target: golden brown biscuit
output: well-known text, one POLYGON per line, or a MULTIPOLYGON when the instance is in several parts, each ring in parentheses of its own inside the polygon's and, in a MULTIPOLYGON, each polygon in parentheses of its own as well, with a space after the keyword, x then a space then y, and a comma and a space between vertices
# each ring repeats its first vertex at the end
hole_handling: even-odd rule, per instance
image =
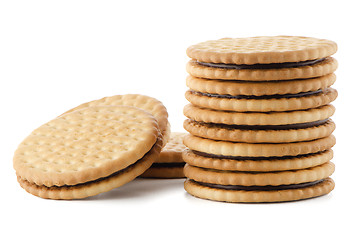
POLYGON ((18 176, 18 181, 23 188, 28 192, 32 194, 43 198, 56 199, 79 199, 97 195, 98 194, 106 192, 123 185, 131 181, 135 178, 140 175, 150 167, 159 154, 161 147, 161 140, 159 140, 159 143, 155 144, 153 148, 141 159, 135 163, 120 171, 111 175, 111 176, 85 183, 67 186, 52 186, 48 187, 43 185, 37 185, 26 180, 18 176))
POLYGON ((193 135, 214 140, 219 140, 236 142, 257 143, 280 143, 308 141, 326 137, 332 134, 335 129, 335 124, 331 119, 327 119, 319 121, 301 124, 266 126, 229 125, 197 122, 189 119, 184 121, 184 129, 193 135))
POLYGON ((184 171, 186 177, 198 182, 225 185, 255 186, 272 186, 296 184, 307 182, 312 182, 327 178, 332 175, 335 169, 334 164, 330 162, 323 163, 324 164, 305 169, 270 172, 251 172, 229 171, 223 171, 196 167, 186 164, 184 171))
POLYGON ((207 93, 223 95, 230 95, 234 96, 241 95, 249 95, 256 96, 271 95, 294 94, 303 92, 307 92, 316 91, 321 89, 325 89, 333 85, 336 79, 335 73, 323 76, 314 78, 306 79, 301 79, 285 81, 275 81, 257 82, 245 81, 223 80, 199 78, 189 75, 186 79, 186 85, 192 90, 200 92, 207 93))
POLYGON ((236 96, 213 94, 198 92, 192 90, 188 90, 185 95, 186 99, 192 104, 198 107, 224 111, 245 112, 277 112, 288 111, 303 110, 313 108, 315 108, 326 105, 332 102, 336 99, 338 94, 336 90, 332 88, 328 88, 326 89, 295 94, 277 95, 266 95, 257 97, 248 95, 240 95, 236 96))
POLYGON ((214 123, 233 125, 282 125, 291 124, 312 122, 326 119, 332 116, 335 112, 335 108, 331 104, 327 105, 316 108, 305 110, 300 110, 298 111, 262 113, 258 112, 236 112, 215 110, 204 108, 202 108, 189 104, 184 107, 184 115, 190 119, 197 121, 197 122, 214 123))
MULTIPOLYGON (((132 180, 135 175, 143 173, 151 164, 158 155, 161 148, 160 144, 158 124, 155 118, 147 112, 138 108, 125 106, 94 106, 80 109, 63 115, 46 123, 32 132, 19 146, 14 155, 13 164, 20 183, 30 191, 36 186, 43 186, 47 190, 51 188, 59 188, 63 193, 62 187, 68 188, 73 186, 77 188, 89 187, 88 183, 101 182, 106 179, 115 180, 113 186, 132 180), (142 159, 142 164, 135 164, 142 159), (118 178, 112 178, 115 174, 118 178)), ((106 187, 97 184, 96 190, 85 190, 88 192, 66 194, 67 198, 73 196, 79 198, 102 192, 106 187)), ((54 195, 54 198, 62 198, 62 195, 54 195)), ((40 194, 39 188, 34 192, 40 194)))
POLYGON ((158 100, 154 98, 148 96, 137 94, 126 94, 124 95, 118 95, 107 97, 82 104, 64 113, 68 113, 85 107, 94 106, 115 105, 130 106, 139 108, 144 110, 148 112, 154 116, 157 121, 164 141, 163 145, 165 145, 169 139, 170 129, 170 125, 168 121, 168 115, 167 110, 163 104, 158 100))
POLYGON ((334 54, 337 50, 337 46, 335 42, 329 40, 298 36, 257 36, 259 37, 237 38, 224 38, 217 40, 211 40, 196 44, 189 47, 186 52, 189 57, 202 62, 232 64, 248 64, 246 65, 257 64, 282 63, 289 62, 298 62, 324 58, 334 54))
POLYGON ((290 68, 268 69, 230 69, 219 67, 211 67, 203 65, 193 60, 189 61, 186 67, 187 72, 191 75, 198 78, 231 80, 246 81, 277 81, 297 79, 302 79, 313 78, 331 74, 336 70, 338 66, 338 62, 334 58, 330 57, 322 61, 312 65, 308 66, 296 67, 290 68))
POLYGON ((192 150, 204 153, 216 155, 227 156, 249 157, 294 156, 305 154, 314 153, 324 151, 331 148, 335 145, 336 141, 333 135, 323 138, 311 141, 291 143, 244 143, 234 142, 218 141, 199 137, 189 134, 184 138, 184 142, 185 146, 192 150))
POLYGON ((200 184, 188 179, 184 185, 186 191, 192 195, 200 198, 218 201, 239 203, 244 202, 252 202, 256 203, 267 202, 279 202, 292 201, 311 198, 321 196, 329 193, 333 190, 335 185, 333 180, 331 178, 327 178, 327 179, 307 187, 302 187, 294 189, 272 190, 265 191, 257 190, 228 190, 217 188, 208 187, 200 184))
POLYGON ((231 202, 275 202, 299 200, 323 195, 328 193, 334 189, 334 181, 328 177, 334 172, 334 164, 329 161, 321 165, 301 170, 270 172, 255 172, 219 171, 195 167, 186 164, 184 172, 188 178, 185 183, 185 190, 191 194, 197 197, 213 200, 231 202))
POLYGON ((292 157, 293 156, 281 157, 228 157, 216 156, 211 154, 207 154, 190 150, 183 151, 183 158, 185 162, 193 166, 202 168, 229 171, 239 171, 262 172, 280 171, 302 169, 308 168, 323 164, 329 161, 333 158, 333 150, 327 150, 311 154, 300 155, 292 157))

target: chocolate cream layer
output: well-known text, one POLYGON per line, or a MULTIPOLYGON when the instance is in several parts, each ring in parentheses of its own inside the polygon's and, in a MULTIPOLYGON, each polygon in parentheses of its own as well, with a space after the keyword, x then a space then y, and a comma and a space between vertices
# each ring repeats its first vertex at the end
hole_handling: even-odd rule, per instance
POLYGON ((251 161, 249 160, 255 161, 259 161, 266 160, 270 161, 275 160, 281 160, 290 159, 290 160, 299 158, 310 157, 320 154, 321 152, 305 154, 295 156, 291 156, 271 157, 251 157, 235 156, 219 155, 201 152, 194 150, 190 150, 195 154, 204 157, 210 158, 221 159, 227 159, 231 160, 244 161, 246 160, 251 161))
POLYGON ((322 62, 327 58, 323 58, 321 59, 317 59, 299 62, 291 62, 279 63, 261 64, 257 64, 249 65, 245 64, 239 65, 232 64, 214 63, 209 63, 196 61, 196 63, 203 66, 216 68, 229 69, 238 69, 236 70, 243 69, 271 69, 292 68, 308 66, 309 66, 317 64, 322 62))
POLYGON ((151 167, 154 168, 169 168, 184 167, 185 163, 186 162, 173 162, 175 163, 170 162, 168 163, 153 163, 151 167))
POLYGON ((302 129, 321 126, 321 125, 326 124, 330 121, 329 117, 328 119, 320 120, 312 122, 302 123, 293 124, 281 125, 231 125, 216 123, 207 123, 190 120, 192 122, 196 125, 200 125, 205 126, 211 128, 215 127, 218 128, 228 129, 233 130, 233 129, 248 130, 285 130, 298 129, 302 129))
POLYGON ((271 185, 265 186, 251 186, 231 185, 223 185, 215 184, 200 182, 195 181, 190 179, 190 181, 194 182, 200 185, 208 187, 213 188, 228 190, 241 191, 239 190, 248 191, 276 191, 281 190, 300 189, 310 187, 321 183, 325 180, 324 179, 316 181, 297 184, 284 185, 272 186, 271 185))
POLYGON ((255 100, 262 99, 273 99, 292 98, 298 98, 311 96, 320 94, 324 93, 329 90, 327 89, 323 90, 322 89, 314 91, 304 92, 303 92, 295 94, 285 94, 281 95, 275 94, 277 95, 264 95, 260 96, 248 95, 225 95, 217 94, 205 93, 192 90, 190 90, 191 93, 197 95, 202 96, 219 98, 236 99, 257 99, 255 100))

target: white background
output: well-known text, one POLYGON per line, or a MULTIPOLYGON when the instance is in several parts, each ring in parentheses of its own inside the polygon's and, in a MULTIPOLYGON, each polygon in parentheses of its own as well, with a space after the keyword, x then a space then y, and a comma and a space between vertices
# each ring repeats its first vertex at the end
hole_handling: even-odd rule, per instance
POLYGON ((334 237, 348 239, 361 239, 361 181, 362 161, 360 152, 361 140, 361 42, 360 27, 362 20, 358 1, 197 1, 50 1, 14 1, 0 1, 0 96, 1 107, 0 128, 1 164, 0 168, 1 186, 1 237, 35 239, 118 239, 162 238, 173 239, 230 239, 313 239, 334 237), (335 154, 336 171, 333 177, 337 186, 332 193, 324 197, 298 202, 271 204, 228 204, 197 199, 190 196, 183 191, 183 180, 138 180, 110 192, 84 200, 70 201, 45 200, 28 194, 18 185, 12 165, 13 153, 19 143, 35 128, 80 103, 116 94, 139 93, 157 98, 163 102, 168 109, 173 131, 182 131, 184 98, 187 57, 185 51, 188 46, 202 41, 227 37, 243 37, 280 34, 287 35, 300 35, 331 39, 338 43, 339 51, 335 56, 339 62, 335 87, 339 92, 339 97, 335 104, 337 111, 333 118, 337 124, 335 154))

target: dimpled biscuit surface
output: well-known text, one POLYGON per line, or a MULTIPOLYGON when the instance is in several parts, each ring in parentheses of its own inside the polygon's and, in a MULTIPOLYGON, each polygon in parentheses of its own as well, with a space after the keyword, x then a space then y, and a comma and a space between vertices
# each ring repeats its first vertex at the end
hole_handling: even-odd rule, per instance
POLYGON ((333 41, 308 37, 296 36, 258 36, 260 37, 238 38, 225 38, 217 40, 211 40, 190 46, 187 50, 187 55, 192 58, 202 62, 233 64, 263 64, 289 62, 298 62, 327 57, 333 54, 337 51, 337 45, 333 41))
POLYGON ((67 113, 86 107, 93 106, 104 106, 115 105, 130 106, 139 108, 148 112, 154 116, 158 122, 159 128, 161 132, 163 139, 163 146, 167 143, 170 133, 170 125, 168 121, 168 115, 166 107, 158 100, 154 98, 148 96, 137 94, 127 94, 123 95, 117 95, 106 97, 96 100, 84 103, 66 112, 67 113))
POLYGON ((48 122, 32 132, 19 146, 14 155, 13 164, 18 176, 30 182, 38 185, 53 186, 73 185, 95 180, 112 174, 127 167, 143 157, 152 147, 155 143, 159 133, 157 121, 152 115, 138 108, 122 106, 96 106, 81 109, 61 116, 48 122))

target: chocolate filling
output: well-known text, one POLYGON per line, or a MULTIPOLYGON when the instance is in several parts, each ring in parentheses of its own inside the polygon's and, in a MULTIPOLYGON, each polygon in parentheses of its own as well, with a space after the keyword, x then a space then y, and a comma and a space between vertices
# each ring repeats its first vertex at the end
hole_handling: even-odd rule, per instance
POLYGON ((184 167, 185 163, 186 162, 176 162, 172 163, 153 163, 151 167, 154 168, 169 168, 184 167))
POLYGON ((232 190, 236 191, 240 190, 247 191, 275 191, 282 190, 299 189, 313 186, 317 184, 321 183, 325 180, 324 179, 311 182, 302 183, 298 184, 283 185, 275 186, 267 185, 269 186, 251 186, 231 185, 224 185, 208 183, 200 182, 195 181, 190 179, 190 181, 191 181, 200 185, 208 187, 213 188, 228 190, 232 190))
POLYGON ((271 157, 251 157, 235 156, 219 155, 201 152, 195 150, 191 150, 194 154, 205 157, 209 158, 226 159, 242 161, 249 160, 255 161, 268 160, 279 160, 292 159, 305 157, 309 157, 322 153, 322 152, 313 153, 305 154, 295 156, 291 156, 271 157))
POLYGON ((251 65, 243 64, 239 65, 233 64, 213 63, 209 63, 196 61, 197 64, 202 65, 208 67, 218 68, 227 69, 272 69, 291 68, 309 66, 319 63, 325 60, 325 58, 321 58, 323 59, 318 59, 299 62, 290 62, 280 63, 260 64, 255 64, 251 65))
POLYGON ((309 128, 319 126, 325 124, 330 120, 328 119, 323 119, 325 120, 320 120, 312 122, 302 123, 293 124, 281 125, 231 125, 216 123, 207 123, 199 122, 192 120, 191 121, 199 125, 203 125, 210 128, 214 127, 233 130, 234 129, 247 130, 281 130, 300 129, 309 128))
POLYGON ((219 98, 236 99, 272 99, 291 98, 298 98, 305 97, 313 95, 316 95, 325 92, 325 91, 321 90, 307 92, 303 92, 295 94, 290 94, 278 95, 280 94, 272 95, 255 96, 251 95, 235 95, 237 96, 229 95, 223 95, 207 93, 204 93, 196 91, 190 90, 191 93, 194 94, 203 96, 219 98))

